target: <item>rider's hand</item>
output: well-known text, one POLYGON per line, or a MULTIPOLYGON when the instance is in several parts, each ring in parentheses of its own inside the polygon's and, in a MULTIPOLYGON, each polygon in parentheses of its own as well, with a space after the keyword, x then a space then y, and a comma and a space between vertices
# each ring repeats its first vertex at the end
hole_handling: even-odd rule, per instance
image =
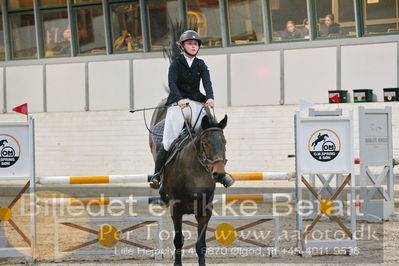
POLYGON ((183 109, 183 108, 187 107, 186 102, 184 99, 178 101, 178 106, 183 109))
POLYGON ((205 105, 209 107, 214 108, 215 104, 213 99, 209 99, 207 100, 205 105))

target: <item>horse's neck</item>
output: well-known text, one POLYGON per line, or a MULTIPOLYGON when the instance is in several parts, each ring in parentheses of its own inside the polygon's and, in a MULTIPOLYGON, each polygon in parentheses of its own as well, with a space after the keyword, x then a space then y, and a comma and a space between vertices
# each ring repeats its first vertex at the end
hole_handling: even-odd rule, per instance
POLYGON ((200 156, 200 134, 197 134, 197 136, 195 136, 193 140, 191 140, 183 150, 181 155, 185 158, 189 157, 193 159, 192 162, 192 163, 197 165, 201 165, 200 160, 199 162, 200 156))

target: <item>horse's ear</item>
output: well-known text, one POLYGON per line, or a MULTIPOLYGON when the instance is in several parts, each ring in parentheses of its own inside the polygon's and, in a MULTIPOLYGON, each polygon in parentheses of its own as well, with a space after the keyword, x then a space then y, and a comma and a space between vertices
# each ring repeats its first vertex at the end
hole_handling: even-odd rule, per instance
POLYGON ((218 123, 218 127, 222 129, 224 129, 226 127, 228 118, 226 114, 223 119, 218 123))
POLYGON ((203 130, 209 128, 210 126, 210 124, 209 119, 207 115, 206 115, 202 118, 201 125, 201 126, 203 130))

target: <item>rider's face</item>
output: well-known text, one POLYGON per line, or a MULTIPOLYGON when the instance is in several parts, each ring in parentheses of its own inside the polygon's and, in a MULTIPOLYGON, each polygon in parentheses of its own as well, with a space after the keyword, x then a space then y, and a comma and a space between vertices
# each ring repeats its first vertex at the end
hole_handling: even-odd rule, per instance
POLYGON ((187 51, 189 54, 194 55, 198 52, 199 48, 199 45, 197 40, 188 40, 184 42, 183 46, 185 51, 187 51))

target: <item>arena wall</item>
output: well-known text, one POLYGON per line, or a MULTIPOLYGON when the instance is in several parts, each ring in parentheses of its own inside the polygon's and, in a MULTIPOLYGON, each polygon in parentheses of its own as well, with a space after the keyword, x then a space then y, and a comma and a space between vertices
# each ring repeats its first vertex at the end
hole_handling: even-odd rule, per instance
MULTIPOLYGON (((355 43, 347 40, 341 44, 328 45, 328 42, 320 42, 320 47, 304 46, 283 46, 279 48, 272 45, 265 50, 265 46, 250 46, 246 50, 235 48, 201 50, 199 57, 204 59, 209 67, 218 106, 247 106, 293 104, 298 104, 301 99, 315 103, 328 103, 328 90, 347 89, 351 95, 353 89, 374 89, 374 101, 383 102, 383 88, 399 88, 398 41, 370 43, 368 38, 366 43, 355 43)), ((167 96, 167 77, 169 62, 159 53, 98 56, 33 61, 29 60, 7 62, 0 72, 0 104, 3 108, 3 112, 11 112, 12 108, 27 101, 31 112, 109 111, 155 106, 161 97, 167 96)))
MULTIPOLYGON (((38 176, 79 175, 141 174, 151 173, 153 169, 153 163, 148 144, 148 133, 144 125, 142 113, 131 114, 127 110, 121 111, 62 112, 50 113, 34 113, 36 132, 36 171, 38 176)), ((295 159, 287 156, 295 153, 294 142, 294 113, 300 108, 296 105, 275 106, 225 107, 216 107, 216 115, 220 120, 226 113, 229 118, 225 133, 227 141, 227 170, 231 172, 242 171, 295 171, 295 159)), ((327 104, 315 105, 316 109, 328 110, 338 108, 344 108, 344 113, 354 109, 355 156, 358 156, 358 117, 357 112, 359 105, 368 108, 383 108, 387 106, 392 106, 393 122, 394 157, 399 158, 399 105, 392 103, 369 103, 367 104, 327 104)), ((22 115, 2 114, 0 117, 1 121, 25 119, 22 115)), ((150 111, 147 115, 147 122, 151 116, 150 111)))

